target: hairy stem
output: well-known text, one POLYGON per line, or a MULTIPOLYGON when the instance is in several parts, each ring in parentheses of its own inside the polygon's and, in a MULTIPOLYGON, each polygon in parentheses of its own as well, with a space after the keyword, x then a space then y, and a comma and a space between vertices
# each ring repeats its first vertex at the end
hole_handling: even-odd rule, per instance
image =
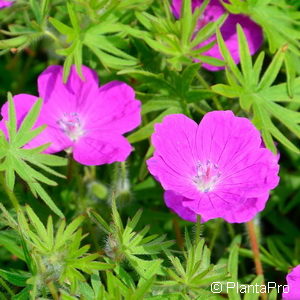
POLYGON ((197 215, 196 229, 195 236, 195 241, 196 245, 198 244, 200 240, 201 230, 201 216, 199 215, 197 215))
POLYGON ((68 158, 67 171, 67 180, 70 181, 71 181, 73 177, 74 169, 75 162, 72 156, 72 154, 68 154, 68 158))
POLYGON ((175 232, 176 240, 178 246, 182 251, 184 248, 184 241, 180 228, 178 221, 175 216, 172 220, 173 224, 173 228, 175 232))
MULTIPOLYGON (((251 249, 252 249, 255 266, 257 276, 258 275, 264 276, 262 264, 260 257, 259 244, 255 228, 255 225, 253 221, 254 220, 247 222, 246 225, 250 242, 251 249)), ((263 293, 262 292, 261 297, 264 300, 268 299, 267 298, 267 294, 263 293)))

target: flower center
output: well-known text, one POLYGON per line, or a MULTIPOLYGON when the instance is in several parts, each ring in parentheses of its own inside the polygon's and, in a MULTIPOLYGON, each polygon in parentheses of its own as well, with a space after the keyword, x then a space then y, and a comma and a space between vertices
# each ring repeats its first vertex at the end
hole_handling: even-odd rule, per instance
POLYGON ((59 120, 57 122, 63 132, 73 141, 75 141, 84 134, 84 132, 83 127, 78 114, 76 113, 64 113, 63 117, 59 120))
POLYGON ((221 174, 217 165, 213 163, 209 160, 205 161, 207 162, 201 163, 199 162, 197 165, 197 174, 198 175, 194 176, 193 180, 197 187, 199 191, 206 193, 214 189, 217 184, 218 184, 221 174))

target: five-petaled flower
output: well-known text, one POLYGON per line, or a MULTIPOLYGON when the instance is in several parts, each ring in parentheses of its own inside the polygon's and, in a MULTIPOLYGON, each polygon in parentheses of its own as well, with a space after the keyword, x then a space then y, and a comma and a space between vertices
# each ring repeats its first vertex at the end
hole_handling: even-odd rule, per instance
MULTIPOLYGON (((254 54, 259 48, 263 41, 262 29, 247 16, 239 14, 229 14, 226 20, 220 28, 221 33, 230 52, 236 64, 240 61, 238 49, 238 39, 236 26, 240 23, 246 35, 250 50, 250 54, 254 54)), ((210 22, 216 21, 219 17, 225 13, 225 10, 220 0, 211 0, 208 4, 202 15, 198 21, 198 30, 210 22)), ((223 59, 217 44, 213 44, 212 48, 201 54, 219 59, 223 59)), ((172 10, 175 17, 179 18, 183 0, 172 0, 172 10)), ((204 63, 203 67, 209 70, 214 71, 222 69, 223 68, 204 63)), ((203 4, 203 0, 192 0, 192 8, 193 10, 203 4)), ((215 35, 206 41, 200 44, 199 47, 209 44, 216 39, 215 35)))
POLYGON ((300 298, 300 265, 298 265, 288 274, 286 278, 288 286, 289 287, 285 287, 284 293, 282 295, 282 299, 285 300, 299 300, 300 298))
POLYGON ((0 0, 0 9, 8 7, 13 5, 13 1, 10 1, 0 0))
POLYGON ((230 111, 214 111, 206 114, 198 126, 196 122, 181 114, 177 114, 166 116, 161 124, 156 125, 152 140, 155 150, 153 157, 147 161, 149 171, 162 185, 165 190, 164 198, 167 206, 184 219, 191 221, 196 221, 196 216, 201 215, 203 221, 215 218, 222 218, 229 222, 246 222, 252 219, 258 212, 263 210, 268 199, 270 190, 277 186, 279 179, 278 174, 279 168, 277 156, 263 146, 260 133, 248 119, 236 116, 230 111))
MULTIPOLYGON (((38 86, 39 96, 44 100, 41 112, 35 126, 46 124, 47 128, 38 136, 26 145, 27 149, 51 142, 50 147, 44 152, 53 153, 65 150, 73 152, 74 159, 83 165, 98 165, 125 160, 133 149, 123 134, 137 127, 141 122, 140 101, 136 100, 134 90, 128 85, 122 82, 114 81, 99 87, 97 74, 87 67, 82 66, 84 80, 80 78, 73 65, 68 80, 64 85, 62 77, 64 69, 60 66, 54 65, 47 68, 38 78, 38 86)), ((13 97, 19 125, 38 97, 26 94, 20 94, 13 97)), ((1 112, 3 119, 0 124, 0 128, 7 134, 4 121, 8 119, 8 104, 6 103, 2 108, 1 112)))

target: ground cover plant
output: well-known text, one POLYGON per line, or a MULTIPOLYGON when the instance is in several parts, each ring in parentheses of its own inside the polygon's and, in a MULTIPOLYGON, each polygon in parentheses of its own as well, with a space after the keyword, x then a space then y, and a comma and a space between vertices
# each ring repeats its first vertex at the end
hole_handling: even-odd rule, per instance
POLYGON ((107 300, 130 299, 229 299, 233 300, 278 299, 300 300, 300 160, 299 156, 300 118, 300 2, 291 0, 77 0, 72 1, 50 0, 0 0, 0 85, 1 109, 0 134, 0 299, 102 299, 107 300))

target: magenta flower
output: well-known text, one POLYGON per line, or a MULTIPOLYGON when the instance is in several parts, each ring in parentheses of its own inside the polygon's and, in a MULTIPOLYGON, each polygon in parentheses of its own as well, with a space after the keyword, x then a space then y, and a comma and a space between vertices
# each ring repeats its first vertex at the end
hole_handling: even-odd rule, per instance
POLYGON ((288 287, 285 287, 284 292, 282 295, 282 299, 285 300, 299 300, 300 298, 300 265, 299 265, 293 269, 287 276, 286 278, 287 280, 288 287))
MULTIPOLYGON (((230 14, 220 29, 221 33, 230 52, 235 62, 239 63, 240 60, 238 50, 238 37, 236 28, 237 24, 241 25, 245 33, 249 46, 251 55, 257 51, 263 42, 263 38, 262 29, 247 16, 239 14, 238 15, 230 14)), ((201 18, 198 22, 198 29, 202 28, 205 25, 210 22, 215 21, 226 11, 219 0, 211 0, 207 6, 201 18)), ((208 56, 223 60, 223 58, 221 54, 217 43, 207 51, 202 54, 208 56)), ((172 0, 172 10, 175 17, 179 18, 181 10, 182 0, 172 0)), ((213 71, 224 69, 205 63, 202 66, 207 69, 213 71)), ((202 4, 204 0, 192 0, 192 8, 194 9, 202 4)), ((206 41, 200 44, 199 48, 217 39, 213 36, 206 41)))
POLYGON ((13 2, 12 1, 8 1, 0 0, 0 9, 8 7, 13 5, 13 2))
POLYGON ((263 210, 268 199, 270 190, 276 187, 279 181, 278 173, 279 169, 278 156, 262 146, 262 140, 259 132, 248 119, 234 116, 231 111, 214 111, 206 114, 198 126, 196 122, 181 114, 177 114, 166 116, 161 124, 156 124, 152 140, 155 150, 153 157, 147 161, 149 171, 162 185, 166 191, 164 196, 166 205, 174 211, 181 217, 189 221, 195 221, 197 214, 201 215, 203 221, 215 218, 222 218, 229 222, 245 222, 251 220, 258 212, 263 210))
MULTIPOLYGON (((134 90, 126 84, 118 81, 111 82, 99 88, 97 74, 87 67, 83 66, 84 81, 80 78, 73 65, 68 81, 65 85, 62 78, 63 70, 62 66, 50 66, 38 77, 38 87, 39 95, 44 101, 42 109, 36 126, 46 124, 47 128, 38 136, 28 144, 27 149, 51 142, 50 146, 45 152, 52 153, 64 150, 71 151, 75 160, 84 165, 98 165, 125 160, 133 149, 123 134, 132 130, 141 123, 140 102, 136 100, 134 90)), ((13 97, 19 124, 38 97, 25 94, 21 94, 13 97)), ((3 119, 0 127, 6 133, 4 122, 8 117, 8 107, 7 102, 2 108, 1 112, 3 119)))

